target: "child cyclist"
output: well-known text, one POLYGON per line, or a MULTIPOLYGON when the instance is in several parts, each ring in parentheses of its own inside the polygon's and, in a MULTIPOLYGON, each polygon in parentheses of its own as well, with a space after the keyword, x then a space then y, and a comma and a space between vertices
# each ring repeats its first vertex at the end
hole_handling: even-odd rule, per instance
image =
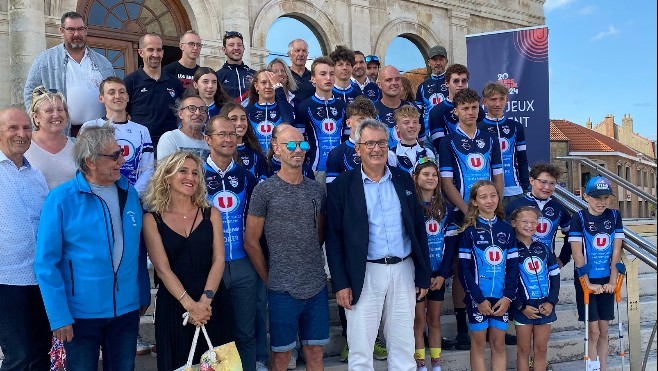
MULTIPOLYGON (((607 366, 609 321, 614 320, 614 294, 618 276, 616 265, 621 260, 622 246, 624 235, 621 215, 618 210, 609 208, 609 203, 613 195, 612 186, 609 180, 603 177, 597 176, 588 181, 585 190, 585 200, 587 204, 587 208, 575 213, 572 218, 569 234, 575 268, 577 277, 583 277, 588 289, 593 295, 589 295, 588 316, 588 353, 590 370, 606 370, 607 366)), ((579 321, 584 321, 585 314, 584 293, 579 280, 575 280, 576 296, 579 321)))
POLYGON ((539 240, 533 241, 533 236, 536 232, 538 221, 542 214, 538 209, 530 206, 521 206, 513 211, 509 218, 516 233, 516 242, 519 268, 517 298, 513 304, 512 311, 518 339, 517 344, 517 371, 528 371, 530 367, 529 362, 530 352, 534 349, 534 371, 543 371, 547 370, 547 347, 551 329, 551 323, 557 320, 555 309, 558 298, 560 283, 560 272, 555 255, 551 248, 539 240))
POLYGON ((414 324, 415 348, 414 358, 416 359, 418 371, 427 371, 425 364, 425 346, 423 332, 427 322, 431 365, 431 371, 441 371, 439 362, 442 343, 440 324, 441 311, 445 292, 445 279, 451 277, 456 247, 456 233, 457 227, 454 223, 453 209, 444 204, 439 185, 439 176, 437 164, 433 158, 427 157, 422 157, 417 160, 412 173, 419 201, 423 208, 428 239, 429 253, 432 272, 430 290, 425 298, 416 303, 414 324))
POLYGON ((494 182, 487 180, 478 180, 472 187, 469 194, 468 207, 460 233, 459 242, 459 277, 466 294, 465 301, 469 322, 469 330, 471 342, 470 355, 471 370, 486 371, 485 353, 487 329, 489 332, 489 341, 491 349, 491 371, 504 371, 506 367, 505 335, 509 321, 508 312, 510 304, 516 299, 518 274, 518 255, 514 231, 509 223, 504 220, 501 195, 494 182))

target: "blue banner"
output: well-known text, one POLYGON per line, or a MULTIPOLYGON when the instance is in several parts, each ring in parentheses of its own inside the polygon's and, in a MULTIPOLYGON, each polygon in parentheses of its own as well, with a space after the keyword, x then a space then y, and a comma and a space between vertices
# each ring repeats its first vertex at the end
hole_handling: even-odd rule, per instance
POLYGON ((499 82, 509 88, 508 102, 505 115, 523 124, 525 130, 528 160, 530 166, 538 161, 550 161, 549 111, 548 29, 546 26, 535 27, 466 36, 467 53, 467 66, 470 73, 469 86, 480 93, 487 82, 499 82))

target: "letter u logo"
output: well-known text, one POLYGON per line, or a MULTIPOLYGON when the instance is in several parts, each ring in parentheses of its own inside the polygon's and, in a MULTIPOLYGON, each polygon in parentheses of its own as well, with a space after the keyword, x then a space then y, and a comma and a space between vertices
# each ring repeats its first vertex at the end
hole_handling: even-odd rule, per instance
POLYGON ((495 262, 499 261, 501 257, 500 256, 500 251, 489 251, 489 260, 493 262, 495 262))
POLYGON ((471 160, 471 165, 476 168, 478 168, 482 165, 482 161, 480 157, 471 157, 470 162, 471 160))
POLYGON ((539 233, 543 234, 547 232, 548 226, 546 223, 539 223, 536 228, 536 231, 539 233))
POLYGON ((529 270, 537 272, 536 271, 538 270, 539 266, 539 262, 537 261, 532 261, 527 263, 529 270))
POLYGON ((224 209, 227 209, 232 207, 234 201, 232 197, 220 197, 218 201, 220 207, 224 209))

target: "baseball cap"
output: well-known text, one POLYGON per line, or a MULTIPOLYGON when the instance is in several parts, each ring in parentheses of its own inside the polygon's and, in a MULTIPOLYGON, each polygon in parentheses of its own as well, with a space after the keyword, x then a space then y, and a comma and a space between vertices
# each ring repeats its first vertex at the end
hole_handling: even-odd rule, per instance
POLYGON ((438 45, 440 46, 435 46, 431 48, 429 53, 429 57, 432 58, 438 55, 443 56, 447 58, 447 52, 445 48, 445 47, 438 45))
POLYGON ((378 65, 380 65, 380 62, 378 57, 374 55, 369 55, 364 58, 366 63, 367 64, 371 63, 375 63, 378 65))
POLYGON ((598 197, 606 195, 613 195, 612 186, 610 182, 607 178, 600 176, 595 176, 588 181, 585 190, 586 194, 592 197, 598 197))

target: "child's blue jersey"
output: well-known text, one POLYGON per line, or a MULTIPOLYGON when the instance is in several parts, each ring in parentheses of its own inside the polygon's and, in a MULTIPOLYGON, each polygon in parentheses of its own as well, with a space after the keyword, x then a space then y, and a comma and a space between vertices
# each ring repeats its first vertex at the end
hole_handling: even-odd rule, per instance
POLYGON ((247 254, 244 248, 244 228, 249 199, 254 188, 258 182, 253 174, 244 168, 236 164, 232 161, 226 171, 222 172, 209 157, 204 165, 206 185, 208 192, 208 201, 221 212, 225 250, 225 261, 231 261, 246 258, 247 254))
POLYGON ((361 165, 361 161, 355 150, 355 144, 352 138, 348 138, 348 140, 331 150, 328 156, 327 163, 326 184, 331 183, 336 177, 342 173, 353 169, 361 165))
MULTIPOLYGON (((380 100, 373 103, 378 113, 377 120, 387 125, 389 129, 389 148, 394 148, 399 141, 398 135, 395 129, 396 124, 394 114, 395 110, 405 105, 412 105, 412 103, 404 100, 401 100, 399 107, 391 108, 385 105, 380 100)), ((421 134, 418 135, 421 137, 421 134)))
POLYGON ((429 115, 431 110, 449 96, 449 92, 447 87, 445 84, 445 74, 437 75, 432 74, 429 78, 422 82, 417 88, 415 104, 421 113, 421 135, 423 135, 430 132, 429 115))
MULTIPOLYGON (((450 207, 444 207, 442 218, 439 222, 433 216, 429 216, 425 212, 425 223, 428 242, 430 262, 433 277, 440 276, 446 278, 451 277, 454 258, 457 246, 457 226, 454 219, 454 214, 450 207)), ((423 207, 428 207, 431 203, 423 203, 423 207)))
POLYGON ((294 120, 293 107, 288 102, 283 88, 278 88, 275 92, 276 99, 274 103, 268 103, 260 104, 257 102, 252 102, 246 107, 248 119, 255 133, 263 152, 267 152, 270 146, 270 140, 274 127, 283 122, 293 124, 294 120))
MULTIPOLYGON (((439 144, 442 138, 455 131, 459 120, 454 111, 454 105, 447 96, 443 101, 432 108, 429 114, 429 128, 430 138, 435 148, 439 148, 439 144)), ((485 112, 480 105, 477 121, 478 122, 485 118, 485 112)))
POLYGON ((388 152, 388 162, 389 166, 397 167, 407 172, 412 176, 413 169, 420 158, 428 157, 435 161, 435 154, 430 149, 422 147, 418 142, 412 146, 407 146, 399 143, 392 149, 388 152))
POLYGON ((257 178, 259 182, 267 179, 268 175, 267 164, 267 160, 263 154, 251 148, 243 143, 237 145, 237 151, 243 166, 257 178))
POLYGON ((440 177, 445 178, 452 178, 454 184, 464 200, 468 204, 469 191, 474 183, 482 179, 492 180, 494 175, 502 174, 503 170, 501 162, 500 148, 496 140, 488 132, 477 130, 475 135, 472 139, 458 126, 456 131, 440 142, 439 151, 440 177))
POLYGON ((349 136, 349 127, 344 124, 345 116, 345 103, 333 97, 326 102, 316 94, 299 104, 296 115, 295 126, 307 136, 308 140, 311 145, 311 149, 307 153, 307 159, 312 165, 313 171, 326 171, 326 163, 329 152, 349 136))
POLYGON ((538 220, 538 224, 536 229, 536 233, 532 236, 533 240, 538 241, 550 247, 552 252, 555 252, 555 240, 558 228, 559 227, 565 237, 569 233, 571 221, 571 216, 565 208, 556 200, 552 198, 541 200, 534 197, 529 191, 524 197, 516 199, 507 205, 506 210, 506 215, 510 216, 512 212, 520 207, 525 206, 533 207, 541 211, 542 216, 538 220))
MULTIPOLYGON (((274 157, 272 157, 269 162, 269 175, 270 177, 276 174, 281 168, 281 162, 277 159, 274 157)), ((314 172, 313 172, 309 164, 304 163, 302 166, 302 170, 303 176, 304 176, 310 179, 315 180, 314 172)))
POLYGON ((554 305, 558 302, 559 289, 560 285, 560 272, 555 255, 548 246, 538 241, 533 241, 529 247, 517 240, 518 261, 519 269, 517 300, 519 304, 524 304, 528 305, 530 300, 538 300, 541 302, 548 302, 554 305))
POLYGON ((624 239, 622 219, 618 210, 612 209, 606 209, 601 215, 597 216, 592 215, 586 208, 573 215, 569 235, 569 242, 581 242, 583 246, 583 254, 585 258, 585 263, 590 265, 589 278, 604 278, 610 276, 611 260, 614 247, 614 239, 624 239))
POLYGON ((478 123, 478 128, 484 131, 488 131, 493 137, 498 139, 502 158, 504 173, 504 196, 512 196, 521 194, 529 189, 529 175, 525 136, 523 125, 515 120, 508 119, 505 117, 498 119, 487 117, 478 123))
POLYGON ((351 83, 349 87, 343 88, 336 86, 333 87, 333 94, 335 98, 342 101, 346 105, 350 103, 357 97, 363 94, 358 84, 351 83))
POLYGON ((476 226, 469 226, 459 234, 459 275, 466 293, 478 304, 482 303, 487 297, 500 298, 505 297, 512 301, 516 299, 518 275, 518 255, 514 230, 509 223, 495 217, 490 221, 478 216, 476 226))

